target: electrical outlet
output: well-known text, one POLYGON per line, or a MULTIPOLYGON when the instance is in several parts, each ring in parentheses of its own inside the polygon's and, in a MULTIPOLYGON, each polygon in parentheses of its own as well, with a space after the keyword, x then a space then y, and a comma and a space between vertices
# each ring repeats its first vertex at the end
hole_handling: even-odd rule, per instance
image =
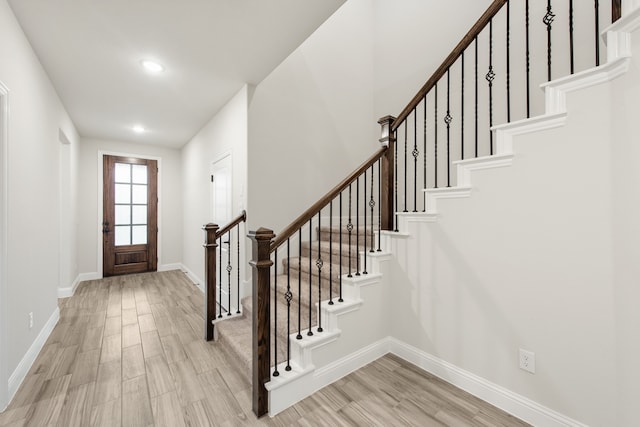
POLYGON ((34 324, 33 312, 29 312, 29 329, 32 329, 34 324))
POLYGON ((520 369, 522 369, 533 374, 537 373, 536 372, 536 355, 534 352, 520 349, 520 369))
POLYGON ((535 353, 525 350, 519 348, 519 368, 534 374, 535 374, 535 353))

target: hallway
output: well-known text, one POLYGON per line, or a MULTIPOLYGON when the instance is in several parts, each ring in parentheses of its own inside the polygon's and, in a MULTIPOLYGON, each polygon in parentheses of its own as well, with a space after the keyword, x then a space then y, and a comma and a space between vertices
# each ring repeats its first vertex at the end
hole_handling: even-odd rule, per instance
POLYGON ((59 300, 61 318, 8 409, 0 415, 0 426, 143 426, 334 425, 434 425, 516 426, 525 424, 393 356, 386 356, 329 386, 273 418, 256 419, 251 410, 250 385, 231 365, 230 361, 215 343, 207 343, 202 338, 202 293, 178 270, 167 272, 120 276, 82 283, 73 297, 59 300))

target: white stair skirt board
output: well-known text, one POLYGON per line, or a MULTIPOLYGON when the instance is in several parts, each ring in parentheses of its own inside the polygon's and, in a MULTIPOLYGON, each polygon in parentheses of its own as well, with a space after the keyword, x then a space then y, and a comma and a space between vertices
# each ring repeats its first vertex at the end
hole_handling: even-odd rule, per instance
POLYGON ((317 303, 316 308, 321 310, 323 331, 312 336, 305 336, 303 340, 297 340, 295 333, 291 335, 291 371, 285 371, 286 361, 278 363, 278 376, 271 375, 271 379, 265 386, 269 392, 269 415, 273 416, 317 391, 384 355, 387 351, 376 342, 368 344, 352 353, 318 367, 314 362, 314 353, 324 347, 324 350, 331 349, 331 345, 339 347, 342 332, 339 327, 340 317, 349 313, 365 321, 361 308, 368 303, 361 291, 366 287, 371 287, 382 296, 384 290, 382 286, 382 274, 380 274, 380 263, 390 260, 390 254, 379 252, 366 254, 371 272, 350 278, 343 276, 343 302, 329 305, 327 300, 323 301, 319 308, 317 303))
POLYGON ((394 338, 389 337, 386 344, 389 352, 405 360, 459 388, 535 426, 562 427, 570 426, 581 427, 586 427, 584 424, 560 414, 529 399, 462 369, 437 357, 420 350, 394 338))
POLYGON ((54 311, 43 327, 38 335, 8 380, 8 388, 9 402, 11 401, 43 347, 54 328, 58 322, 60 317, 60 312, 57 306, 54 311))

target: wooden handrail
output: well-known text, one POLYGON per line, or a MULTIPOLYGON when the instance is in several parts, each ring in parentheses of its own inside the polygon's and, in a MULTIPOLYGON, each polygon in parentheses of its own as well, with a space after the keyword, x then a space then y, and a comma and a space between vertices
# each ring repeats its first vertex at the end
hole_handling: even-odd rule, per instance
POLYGON ((481 32, 507 1, 508 0, 495 0, 457 45, 414 97, 398 116, 391 126, 391 130, 395 131, 418 105, 422 101, 424 97, 446 73, 449 68, 453 65, 461 54, 481 32))
POLYGON ((219 230, 216 234, 216 238, 219 238, 228 232, 234 227, 240 223, 246 221, 246 211, 244 210, 243 209, 242 213, 228 224, 220 229, 219 230))
POLYGON ((617 21, 617 20, 621 18, 621 9, 622 11, 621 4, 621 0, 612 0, 612 10, 611 8, 612 14, 612 23, 617 21))
POLYGON ((383 156, 388 147, 384 146, 373 155, 354 171, 350 174, 331 190, 309 208, 281 232, 273 241, 269 252, 272 253, 289 238, 331 201, 336 197, 377 161, 383 156))

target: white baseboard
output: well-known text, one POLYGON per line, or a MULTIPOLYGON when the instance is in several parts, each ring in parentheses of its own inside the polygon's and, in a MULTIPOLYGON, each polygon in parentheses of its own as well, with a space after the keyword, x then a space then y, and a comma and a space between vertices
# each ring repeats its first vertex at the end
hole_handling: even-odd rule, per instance
POLYGON ((516 417, 536 426, 561 427, 573 426, 578 427, 586 427, 586 425, 563 415, 538 403, 458 367, 441 359, 389 336, 388 345, 391 353, 452 384, 516 417))
POLYGON ((183 264, 180 264, 180 268, 197 287, 204 293, 205 289, 204 284, 205 284, 204 280, 201 279, 188 268, 183 264))
POLYGON ((160 272, 178 270, 183 270, 184 266, 180 263, 173 263, 169 264, 164 264, 160 265, 157 267, 157 271, 160 272))
POLYGON ((91 280, 97 280, 103 278, 100 274, 96 272, 92 273, 82 273, 78 275, 71 285, 72 286, 61 288, 60 286, 57 290, 58 298, 67 298, 73 296, 79 284, 84 281, 91 280))
POLYGON ((15 394, 22 383, 41 350, 58 321, 60 317, 59 307, 56 307, 53 313, 45 324, 36 338, 8 380, 8 392, 9 402, 12 400, 15 394))

